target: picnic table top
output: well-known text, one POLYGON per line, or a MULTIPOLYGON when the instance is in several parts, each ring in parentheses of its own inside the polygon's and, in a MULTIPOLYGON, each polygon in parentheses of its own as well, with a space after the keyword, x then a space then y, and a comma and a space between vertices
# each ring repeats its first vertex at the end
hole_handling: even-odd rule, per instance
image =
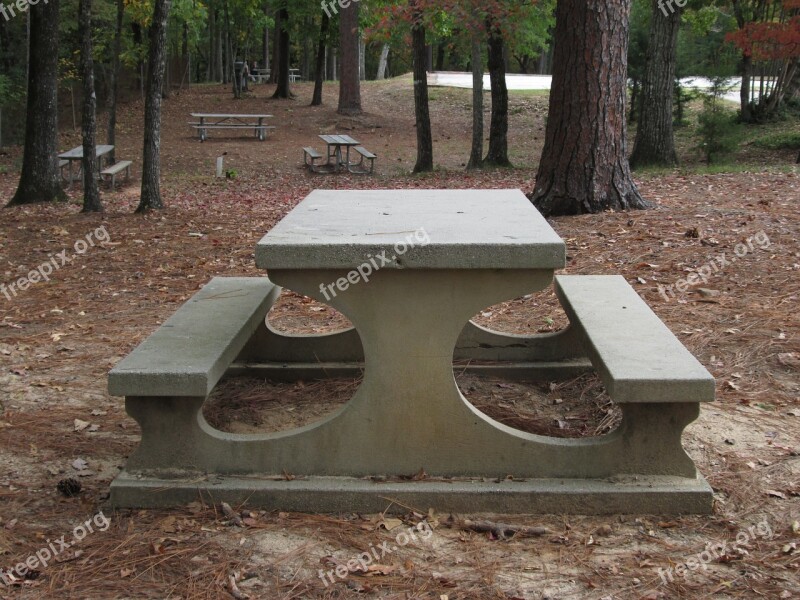
MULTIPOLYGON (((83 159, 83 145, 74 148, 66 152, 59 154, 58 158, 70 160, 83 159)), ((114 149, 114 145, 96 145, 95 152, 96 150, 96 157, 99 157, 109 153, 114 149)))
POLYGON ((323 134, 318 136, 321 139, 327 144, 330 145, 355 146, 360 144, 360 142, 347 135, 333 134, 323 134))
POLYGON ((386 251, 389 268, 420 269, 541 269, 554 270, 565 266, 566 249, 563 241, 520 190, 314 190, 258 242, 255 263, 265 269, 354 269, 386 251), (402 242, 409 245, 399 262, 393 260, 402 242))
POLYGON ((190 113, 190 116, 197 118, 270 118, 274 116, 271 114, 238 114, 216 113, 190 113))

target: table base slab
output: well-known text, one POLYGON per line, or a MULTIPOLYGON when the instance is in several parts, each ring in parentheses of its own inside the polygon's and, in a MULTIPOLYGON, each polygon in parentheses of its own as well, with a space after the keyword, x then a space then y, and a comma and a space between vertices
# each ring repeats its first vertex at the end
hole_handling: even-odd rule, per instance
POLYGON ((467 513, 488 512, 498 513, 615 514, 647 513, 652 514, 711 514, 713 490, 701 475, 695 479, 657 476, 614 480, 580 479, 539 479, 524 481, 428 481, 376 483, 368 480, 343 477, 314 477, 280 481, 243 477, 208 477, 192 480, 141 478, 123 471, 111 485, 111 504, 120 507, 168 507, 200 500, 261 507, 268 510, 329 513, 350 512, 373 513, 381 512, 402 513, 413 507, 425 514, 430 507, 440 513, 451 512, 467 513))

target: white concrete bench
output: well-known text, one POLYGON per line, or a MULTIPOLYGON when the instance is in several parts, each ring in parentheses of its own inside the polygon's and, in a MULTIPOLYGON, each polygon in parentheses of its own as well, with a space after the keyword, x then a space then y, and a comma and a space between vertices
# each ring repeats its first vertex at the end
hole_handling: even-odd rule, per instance
POLYGON ((122 160, 124 161, 119 161, 114 164, 109 166, 101 171, 101 176, 110 176, 110 188, 112 191, 115 187, 115 179, 118 174, 124 170, 125 172, 126 180, 128 180, 130 175, 130 168, 133 162, 128 160, 122 160))
POLYGON ((601 377, 610 397, 617 403, 693 403, 714 401, 715 384, 712 376, 683 345, 621 276, 560 275, 555 277, 556 292, 572 326, 577 328, 584 350, 601 377))
POLYGON ((357 146, 353 149, 361 156, 359 163, 354 164, 349 166, 349 170, 351 173, 370 174, 374 171, 374 162, 377 156, 362 146, 357 146), (365 159, 369 161, 369 169, 364 164, 365 159))
POLYGON ((215 277, 188 301, 109 373, 109 391, 111 395, 125 396, 130 404, 132 398, 153 397, 206 397, 260 326, 262 326, 267 312, 281 290, 265 277, 243 278, 231 278, 215 277))

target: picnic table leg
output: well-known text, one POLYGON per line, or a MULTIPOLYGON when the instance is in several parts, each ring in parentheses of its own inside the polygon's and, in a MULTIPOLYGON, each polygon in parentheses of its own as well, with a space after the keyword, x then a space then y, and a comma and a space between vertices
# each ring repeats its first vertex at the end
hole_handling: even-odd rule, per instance
MULTIPOLYGON (((332 282, 348 282, 347 272, 335 270, 272 270, 269 277, 277 284, 337 308, 353 322, 363 346, 365 365, 364 381, 346 406, 313 426, 271 439, 247 454, 257 457, 264 472, 361 477, 378 473, 415 473, 423 465, 426 472, 440 475, 479 476, 494 472, 523 477, 602 479, 621 473, 650 474, 694 478, 697 473, 689 458, 681 457, 664 462, 653 459, 653 453, 678 453, 681 430, 695 417, 696 407, 671 406, 667 430, 656 436, 657 427, 665 428, 664 420, 652 417, 659 407, 625 407, 626 424, 607 436, 580 440, 552 439, 511 429, 482 414, 463 397, 453 378, 453 352, 461 332, 471 317, 489 305, 547 287, 553 273, 544 271, 440 270, 385 269, 370 273, 369 281, 358 281, 343 290, 332 282)), ((207 449, 217 465, 236 468, 237 453, 218 446, 207 449)))

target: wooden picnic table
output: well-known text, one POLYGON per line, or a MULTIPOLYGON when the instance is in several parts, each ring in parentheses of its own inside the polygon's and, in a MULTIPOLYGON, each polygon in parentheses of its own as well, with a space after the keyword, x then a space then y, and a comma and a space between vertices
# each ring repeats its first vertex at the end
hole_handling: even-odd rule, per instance
MULTIPOLYGON (((80 162, 83 158, 83 146, 81 145, 58 155, 59 160, 60 159, 69 161, 69 188, 72 184, 81 173, 80 162), (77 176, 73 179, 73 162, 79 162, 77 176)), ((98 164, 98 174, 101 168, 102 157, 112 152, 116 146, 113 145, 96 145, 95 151, 98 164)))
POLYGON ((266 130, 275 127, 265 125, 263 120, 274 117, 270 114, 244 114, 222 113, 190 113, 190 116, 200 121, 196 122, 189 122, 197 130, 201 142, 207 140, 207 129, 243 129, 253 128, 255 132, 255 136, 263 142, 266 138, 266 130))
POLYGON ((334 170, 339 171, 342 167, 346 167, 349 171, 352 165, 350 159, 350 149, 360 145, 360 142, 347 135, 337 134, 323 134, 318 136, 327 145, 327 165, 333 165, 334 170))

